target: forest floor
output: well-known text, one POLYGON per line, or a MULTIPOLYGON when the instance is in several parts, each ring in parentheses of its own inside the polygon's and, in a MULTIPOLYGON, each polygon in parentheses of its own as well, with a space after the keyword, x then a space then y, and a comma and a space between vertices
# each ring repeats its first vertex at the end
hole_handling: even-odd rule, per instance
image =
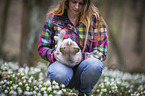
MULTIPOLYGON (((13 95, 24 96, 49 96, 76 96, 78 93, 79 92, 73 89, 68 89, 62 84, 63 85, 58 85, 58 83, 54 81, 53 80, 53 84, 51 84, 49 79, 47 79, 46 75, 47 65, 44 63, 39 62, 36 67, 29 67, 26 65, 25 67, 21 67, 15 62, 4 62, 2 59, 0 62, 0 68, 1 68, 0 72, 7 72, 9 73, 8 78, 0 80, 0 96, 9 96, 13 95)), ((101 78, 92 91, 92 95, 91 96, 134 96, 145 96, 145 74, 141 73, 136 73, 130 74, 132 73, 123 72, 119 70, 115 70, 109 69, 105 67, 103 70, 103 73, 101 78)))

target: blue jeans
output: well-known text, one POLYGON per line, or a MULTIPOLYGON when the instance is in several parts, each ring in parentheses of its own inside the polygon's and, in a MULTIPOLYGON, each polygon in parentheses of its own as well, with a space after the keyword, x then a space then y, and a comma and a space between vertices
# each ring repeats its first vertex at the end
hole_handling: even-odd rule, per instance
POLYGON ((99 59, 93 58, 88 58, 83 61, 77 66, 73 68, 68 67, 58 62, 57 61, 53 63, 48 67, 47 72, 47 77, 52 80, 55 80, 59 84, 63 84, 67 87, 70 88, 74 88, 80 91, 78 92, 81 93, 85 93, 86 95, 90 95, 91 93, 91 91, 95 85, 98 81, 102 73, 103 68, 103 64, 102 63, 99 59))

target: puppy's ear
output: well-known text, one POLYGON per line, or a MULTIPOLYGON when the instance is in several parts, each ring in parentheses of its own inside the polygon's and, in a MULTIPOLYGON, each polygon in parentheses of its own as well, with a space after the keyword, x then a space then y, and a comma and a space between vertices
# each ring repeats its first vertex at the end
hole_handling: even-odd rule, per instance
POLYGON ((80 49, 78 48, 73 47, 73 53, 74 55, 80 51, 80 49))
POLYGON ((54 40, 57 41, 58 41, 59 37, 58 36, 54 36, 54 40))
POLYGON ((66 53, 66 47, 61 47, 60 50, 61 53, 64 54, 66 53))

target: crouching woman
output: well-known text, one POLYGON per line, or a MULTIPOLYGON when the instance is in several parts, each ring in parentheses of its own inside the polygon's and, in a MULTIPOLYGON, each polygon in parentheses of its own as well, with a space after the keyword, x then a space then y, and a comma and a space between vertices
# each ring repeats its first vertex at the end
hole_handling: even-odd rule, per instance
POLYGON ((50 13, 49 14, 44 26, 40 39, 38 47, 39 53, 42 58, 50 62, 51 63, 47 70, 47 76, 50 80, 54 80, 60 84, 64 84, 66 87, 73 88, 77 89, 79 92, 79 96, 84 96, 85 93, 88 96, 91 94, 91 91, 100 78, 102 73, 103 67, 102 60, 103 62, 106 58, 107 52, 108 39, 107 32, 107 26, 104 20, 100 15, 99 11, 98 10, 91 2, 91 0, 60 0, 60 2, 56 9, 55 9, 50 13), (58 35, 63 28, 66 32, 66 36, 65 34, 64 38, 70 38, 77 43, 82 51, 82 59, 80 63, 76 66, 72 68, 66 66, 55 59, 56 54, 55 49, 55 45, 56 43, 53 37, 58 35))

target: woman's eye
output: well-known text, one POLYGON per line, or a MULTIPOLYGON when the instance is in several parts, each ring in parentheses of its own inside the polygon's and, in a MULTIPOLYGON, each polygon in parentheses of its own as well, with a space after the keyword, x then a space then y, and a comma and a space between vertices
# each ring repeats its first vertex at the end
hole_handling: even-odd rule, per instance
POLYGON ((71 0, 73 4, 74 3, 78 3, 76 1, 72 0, 71 0))
MULTIPOLYGON (((78 2, 74 0, 70 0, 72 1, 72 3, 76 4, 78 2)), ((79 5, 84 5, 84 3, 79 2, 79 5)))
POLYGON ((79 3, 79 5, 84 5, 84 3, 79 3))

